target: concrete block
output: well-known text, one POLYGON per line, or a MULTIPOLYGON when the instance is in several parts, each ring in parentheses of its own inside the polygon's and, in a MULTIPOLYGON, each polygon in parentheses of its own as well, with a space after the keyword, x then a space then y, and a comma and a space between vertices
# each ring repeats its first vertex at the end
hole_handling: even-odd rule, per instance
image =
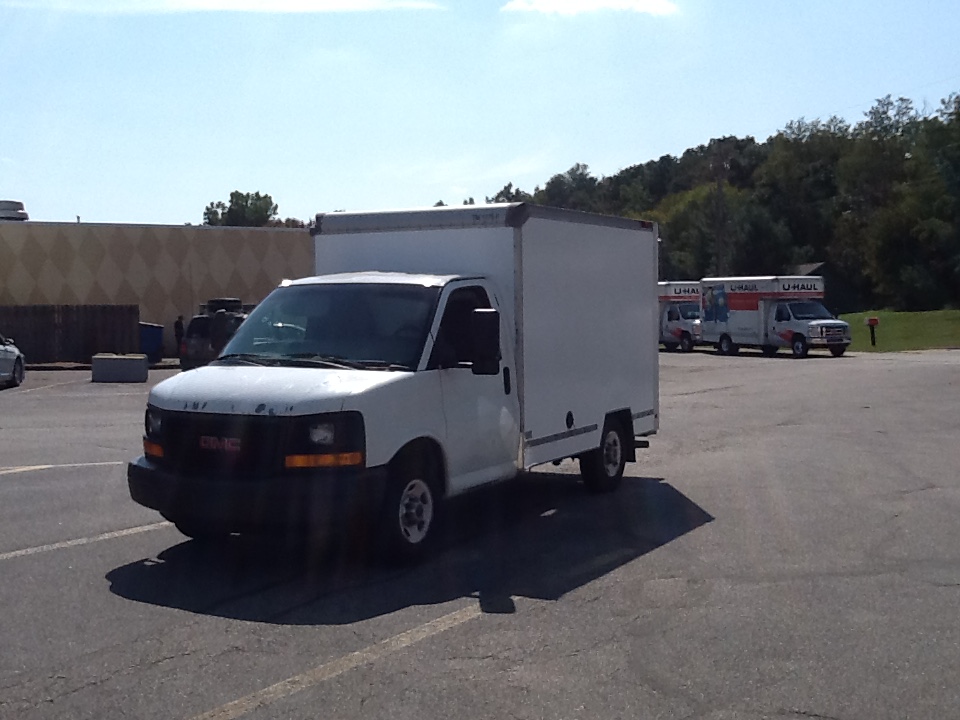
POLYGON ((149 363, 146 354, 137 354, 119 355, 102 353, 93 356, 91 364, 93 382, 116 383, 142 383, 148 380, 149 363))

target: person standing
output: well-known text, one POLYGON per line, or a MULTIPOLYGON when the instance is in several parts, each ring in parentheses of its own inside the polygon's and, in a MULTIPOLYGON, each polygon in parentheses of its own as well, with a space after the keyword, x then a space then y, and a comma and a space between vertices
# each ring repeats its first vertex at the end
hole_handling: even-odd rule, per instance
POLYGON ((176 346, 175 351, 178 358, 180 357, 181 351, 181 347, 184 335, 183 315, 179 315, 174 324, 174 331, 176 346))

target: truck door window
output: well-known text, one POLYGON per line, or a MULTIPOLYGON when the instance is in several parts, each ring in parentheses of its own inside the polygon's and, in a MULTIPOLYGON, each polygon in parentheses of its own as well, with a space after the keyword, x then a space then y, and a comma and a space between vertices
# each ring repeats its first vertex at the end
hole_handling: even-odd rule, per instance
POLYGON ((667 317, 668 322, 675 322, 680 320, 680 314, 677 306, 673 305, 669 307, 667 317))
POLYGON ((776 310, 775 321, 778 322, 785 322, 790 321, 791 317, 789 311, 785 305, 778 305, 776 310))
POLYGON ((482 287, 475 286, 455 289, 449 297, 441 321, 436 340, 427 369, 437 369, 443 366, 454 365, 459 362, 468 362, 472 360, 472 337, 470 331, 470 318, 474 309, 491 307, 487 294, 482 287))

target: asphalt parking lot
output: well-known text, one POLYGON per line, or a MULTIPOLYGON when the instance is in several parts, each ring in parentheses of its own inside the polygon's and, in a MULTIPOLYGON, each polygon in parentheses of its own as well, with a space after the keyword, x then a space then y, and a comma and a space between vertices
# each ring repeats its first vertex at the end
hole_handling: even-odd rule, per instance
MULTIPOLYGON (((146 386, 91 384, 88 372, 33 372, 19 389, 0 391, 0 718, 656 718, 714 720, 803 719, 960 718, 960 354, 945 352, 807 358, 661 354, 661 429, 616 495, 589 498, 576 482, 569 462, 456 503, 453 526, 440 554, 418 568, 390 569, 360 559, 348 539, 305 545, 240 537, 213 547, 190 541, 127 496, 124 463, 139 452, 146 386)), ((151 384, 176 371, 151 371, 151 384)))

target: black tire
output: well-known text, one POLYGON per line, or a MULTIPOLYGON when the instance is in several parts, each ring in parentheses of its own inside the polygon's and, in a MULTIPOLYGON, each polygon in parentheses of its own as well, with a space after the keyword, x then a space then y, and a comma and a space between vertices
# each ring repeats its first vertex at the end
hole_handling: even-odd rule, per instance
POLYGON ((588 491, 595 494, 610 492, 618 488, 623 476, 627 453, 627 442, 633 438, 627 438, 621 424, 615 420, 609 419, 604 426, 599 447, 581 455, 579 461, 581 476, 588 491))
POLYGON ((731 356, 737 354, 739 350, 738 347, 727 334, 721 336, 718 345, 718 347, 720 354, 731 356))
POLYGON ((795 334, 791 342, 791 350, 794 358, 803 358, 807 356, 809 349, 806 339, 801 335, 795 334))
POLYGON ((833 357, 841 357, 845 352, 848 346, 844 345, 840 345, 836 346, 830 346, 829 349, 833 357))
POLYGON ((18 357, 15 361, 11 378, 9 382, 9 387, 17 387, 21 385, 24 379, 24 368, 22 359, 18 357))
POLYGON ((692 338, 689 333, 684 333, 681 337, 679 347, 682 352, 686 353, 693 352, 695 345, 692 338))
POLYGON ((765 345, 761 347, 761 351, 764 357, 774 357, 777 353, 779 349, 778 346, 772 345, 765 345))
POLYGON ((384 502, 377 524, 380 549, 389 560, 401 562, 416 562, 427 556, 436 545, 441 534, 440 528, 444 508, 442 475, 437 456, 431 452, 415 452, 399 457, 392 465, 384 502))
POLYGON ((679 345, 676 343, 664 343, 664 347, 666 351, 670 352, 674 352, 678 349, 679 345))
POLYGON ((172 521, 179 532, 184 535, 197 541, 206 542, 221 540, 229 536, 230 532, 211 524, 196 520, 192 518, 180 518, 172 521))

